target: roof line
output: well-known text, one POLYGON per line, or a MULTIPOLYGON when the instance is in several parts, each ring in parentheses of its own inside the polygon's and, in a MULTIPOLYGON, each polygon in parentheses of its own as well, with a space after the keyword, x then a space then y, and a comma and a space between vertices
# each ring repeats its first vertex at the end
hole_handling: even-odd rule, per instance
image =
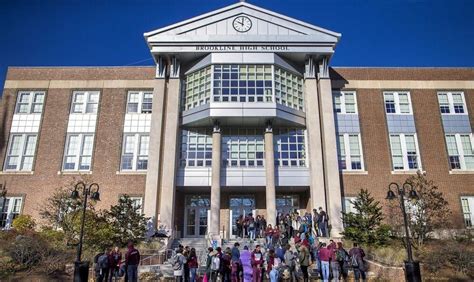
POLYGON ((193 17, 189 19, 148 32, 144 33, 144 37, 146 38, 165 31, 197 21, 201 19, 227 11, 239 7, 246 7, 264 13, 283 19, 299 24, 308 28, 314 29, 327 34, 337 37, 338 39, 342 36, 341 33, 334 32, 296 19, 283 15, 255 5, 250 4, 246 2, 240 2, 203 14, 193 17))
POLYGON ((137 65, 136 66, 132 66, 122 65, 124 66, 118 65, 114 65, 116 66, 9 66, 6 68, 17 69, 24 69, 22 68, 29 69, 34 69, 57 68, 155 68, 155 66, 151 65, 145 65, 141 66, 137 65))
POLYGON ((390 69, 411 69, 415 68, 424 69, 433 69, 437 68, 444 69, 473 69, 474 71, 474 66, 472 67, 466 67, 446 66, 441 66, 443 67, 435 66, 385 66, 387 67, 381 66, 330 66, 330 68, 335 69, 347 68, 356 69, 383 69, 381 68, 390 69))

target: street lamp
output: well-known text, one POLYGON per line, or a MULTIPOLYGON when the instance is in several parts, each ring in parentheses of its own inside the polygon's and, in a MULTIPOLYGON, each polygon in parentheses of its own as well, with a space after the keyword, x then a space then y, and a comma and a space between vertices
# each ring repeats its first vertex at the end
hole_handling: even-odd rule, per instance
POLYGON ((394 190, 398 193, 399 199, 404 221, 406 244, 407 256, 408 258, 405 262, 405 275, 406 281, 411 282, 421 282, 421 275, 419 262, 413 260, 413 255, 411 245, 409 232, 408 225, 408 219, 405 206, 405 196, 408 191, 408 198, 412 200, 418 200, 418 196, 416 192, 411 183, 405 182, 401 187, 396 183, 394 182, 389 184, 388 189, 387 195, 386 199, 393 200, 397 198, 396 194, 392 189, 394 186, 394 190))
POLYGON ((89 266, 89 262, 82 262, 81 260, 83 240, 84 232, 85 218, 85 214, 87 206, 87 200, 90 195, 91 200, 100 201, 99 186, 97 183, 90 184, 88 187, 82 181, 76 184, 74 189, 71 193, 71 198, 75 200, 80 199, 79 192, 82 187, 82 194, 84 197, 82 211, 81 227, 80 232, 79 242, 77 250, 77 257, 75 262, 74 275, 74 282, 86 282, 88 279, 89 266), (95 186, 95 192, 93 189, 95 186))

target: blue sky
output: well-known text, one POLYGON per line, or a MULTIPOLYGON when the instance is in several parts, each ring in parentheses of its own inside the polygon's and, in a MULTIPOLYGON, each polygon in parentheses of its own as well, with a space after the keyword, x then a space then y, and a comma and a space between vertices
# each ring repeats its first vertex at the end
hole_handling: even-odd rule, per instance
MULTIPOLYGON (((0 0, 0 86, 4 80, 8 66, 103 66, 148 65, 153 62, 143 38, 143 33, 237 2, 237 0, 94 0, 0 0)), ((344 34, 331 63, 334 66, 447 66, 474 67, 474 0, 469 0, 251 0, 250 3, 344 34)))

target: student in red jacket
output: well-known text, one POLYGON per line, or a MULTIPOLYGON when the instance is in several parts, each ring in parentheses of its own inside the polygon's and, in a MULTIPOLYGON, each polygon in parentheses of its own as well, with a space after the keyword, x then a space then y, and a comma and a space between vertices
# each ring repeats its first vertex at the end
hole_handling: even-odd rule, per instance
POLYGON ((190 271, 190 277, 191 275, 190 282, 196 282, 196 277, 198 266, 198 259, 197 257, 195 248, 191 248, 188 258, 188 259, 187 263, 190 271))
POLYGON ((140 255, 139 251, 135 248, 133 242, 129 240, 128 245, 128 250, 125 256, 125 262, 127 269, 127 274, 128 280, 126 281, 133 282, 137 282, 138 280, 138 266, 140 262, 140 255))

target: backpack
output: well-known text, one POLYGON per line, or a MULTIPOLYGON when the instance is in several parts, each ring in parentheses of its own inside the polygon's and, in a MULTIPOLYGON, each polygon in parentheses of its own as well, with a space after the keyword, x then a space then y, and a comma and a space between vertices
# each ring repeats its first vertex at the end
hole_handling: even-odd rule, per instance
POLYGON ((211 260, 211 270, 215 271, 219 271, 220 267, 220 258, 218 256, 214 256, 211 260))
POLYGON ((351 258, 351 266, 354 267, 359 267, 359 265, 358 260, 356 255, 352 255, 351 258))
POLYGON ((173 269, 174 270, 181 270, 181 264, 180 259, 178 254, 174 255, 176 256, 173 256, 171 263, 172 263, 173 269))
POLYGON ((102 255, 98 258, 98 262, 99 268, 104 269, 108 268, 109 266, 108 261, 108 257, 105 253, 104 255, 102 255))

